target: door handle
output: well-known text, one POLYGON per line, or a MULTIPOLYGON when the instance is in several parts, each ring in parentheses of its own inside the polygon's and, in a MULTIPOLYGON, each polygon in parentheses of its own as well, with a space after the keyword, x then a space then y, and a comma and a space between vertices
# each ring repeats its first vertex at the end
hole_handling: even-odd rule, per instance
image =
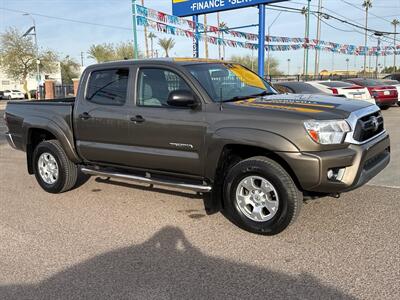
POLYGON ((130 120, 133 122, 137 123, 141 123, 145 121, 145 119, 140 115, 136 115, 135 117, 131 117, 130 120))
POLYGON ((83 120, 86 120, 91 118, 91 115, 89 113, 85 112, 81 114, 79 114, 79 118, 83 120))

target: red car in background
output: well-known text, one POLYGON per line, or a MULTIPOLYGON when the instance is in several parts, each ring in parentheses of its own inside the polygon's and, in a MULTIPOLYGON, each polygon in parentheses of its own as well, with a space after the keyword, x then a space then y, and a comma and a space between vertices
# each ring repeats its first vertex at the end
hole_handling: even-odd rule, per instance
POLYGON ((398 94, 397 90, 395 86, 388 85, 383 82, 379 80, 372 79, 356 78, 352 78, 344 81, 350 82, 354 84, 366 87, 369 91, 372 97, 374 97, 376 104, 382 109, 388 109, 392 105, 396 104, 398 100, 398 94))

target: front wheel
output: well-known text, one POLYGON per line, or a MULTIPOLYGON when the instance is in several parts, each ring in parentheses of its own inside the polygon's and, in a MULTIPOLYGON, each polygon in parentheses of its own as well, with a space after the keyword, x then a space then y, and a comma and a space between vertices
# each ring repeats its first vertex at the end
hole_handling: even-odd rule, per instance
POLYGON ((50 193, 61 193, 71 189, 75 186, 78 176, 78 168, 74 163, 70 161, 58 140, 47 140, 49 141, 44 141, 39 144, 34 151, 33 156, 33 163, 35 176, 40 186, 46 191, 50 193))
POLYGON ((240 227, 250 232, 266 235, 273 235, 279 233, 293 223, 300 210, 303 199, 293 180, 283 167, 273 160, 263 157, 253 157, 242 161, 230 169, 224 183, 224 213, 231 221, 240 227))

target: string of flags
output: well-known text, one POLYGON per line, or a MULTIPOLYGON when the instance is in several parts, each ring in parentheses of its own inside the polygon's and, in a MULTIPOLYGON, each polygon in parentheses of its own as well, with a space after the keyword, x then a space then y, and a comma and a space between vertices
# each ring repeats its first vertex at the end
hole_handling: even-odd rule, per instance
MULTIPOLYGON (((336 53, 353 55, 386 56, 395 54, 400 56, 400 45, 379 47, 367 47, 335 43, 313 39, 272 36, 267 36, 266 40, 268 44, 264 46, 267 51, 286 51, 303 49, 307 48, 336 53), (269 43, 284 43, 282 44, 271 44, 269 43)), ((137 16, 136 17, 137 25, 150 27, 159 32, 193 39, 196 34, 194 32, 196 25, 193 21, 164 13, 156 10, 139 5, 136 5, 137 16), (179 25, 180 27, 174 26, 179 25)), ((257 34, 227 29, 221 31, 224 33, 247 41, 245 42, 222 38, 203 34, 206 32, 213 34, 217 34, 220 30, 217 26, 208 26, 198 23, 197 27, 199 34, 197 36, 201 42, 205 39, 211 44, 232 47, 237 47, 254 50, 258 50, 258 44, 254 42, 259 40, 257 34)))

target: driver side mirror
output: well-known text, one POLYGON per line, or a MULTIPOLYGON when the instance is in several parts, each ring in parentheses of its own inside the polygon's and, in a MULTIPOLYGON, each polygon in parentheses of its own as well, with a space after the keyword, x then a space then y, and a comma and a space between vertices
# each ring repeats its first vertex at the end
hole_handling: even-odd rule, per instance
POLYGON ((169 93, 167 103, 168 105, 176 107, 182 107, 195 108, 198 104, 192 92, 187 90, 176 90, 169 93))

